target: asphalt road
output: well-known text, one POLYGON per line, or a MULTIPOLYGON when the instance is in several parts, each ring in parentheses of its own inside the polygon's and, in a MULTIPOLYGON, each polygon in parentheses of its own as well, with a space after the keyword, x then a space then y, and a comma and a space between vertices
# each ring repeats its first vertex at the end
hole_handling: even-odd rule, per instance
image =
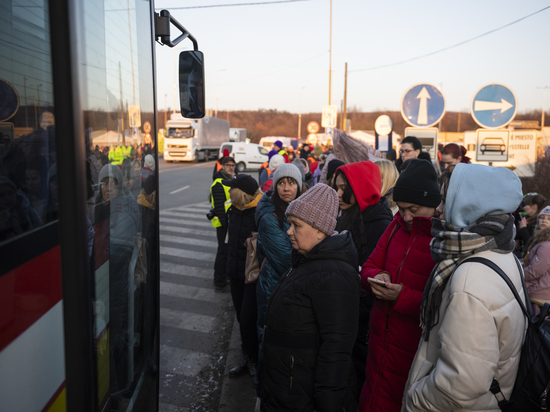
POLYGON ((215 411, 233 412, 253 411, 255 406, 254 389, 249 374, 230 379, 227 374, 229 368, 235 365, 240 357, 240 338, 230 293, 215 293, 213 286, 213 268, 217 246, 216 233, 205 215, 210 208, 209 195, 214 162, 193 164, 181 163, 166 163, 162 158, 159 162, 160 200, 160 262, 161 274, 160 297, 160 412, 215 411))

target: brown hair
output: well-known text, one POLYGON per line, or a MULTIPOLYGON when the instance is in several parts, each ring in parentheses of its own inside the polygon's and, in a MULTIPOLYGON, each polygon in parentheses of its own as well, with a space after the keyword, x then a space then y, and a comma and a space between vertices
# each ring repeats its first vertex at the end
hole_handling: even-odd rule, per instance
POLYGON ((454 158, 457 159, 458 157, 462 157, 464 158, 467 152, 466 148, 464 146, 460 146, 454 143, 450 143, 443 147, 442 154, 445 155, 450 155, 454 158))
POLYGON ((231 192, 233 200, 232 203, 239 208, 242 208, 253 201, 257 196, 263 194, 262 190, 259 187, 253 195, 249 195, 240 189, 236 188, 231 188, 231 192))
POLYGON ((532 206, 534 205, 538 206, 537 213, 532 216, 527 217, 527 224, 531 225, 536 223, 538 215, 542 209, 546 206, 547 200, 544 196, 536 193, 530 193, 524 196, 523 203, 526 205, 532 206))
POLYGON ((222 159, 222 166, 226 165, 227 163, 231 162, 235 163, 235 161, 233 157, 227 156, 222 159))

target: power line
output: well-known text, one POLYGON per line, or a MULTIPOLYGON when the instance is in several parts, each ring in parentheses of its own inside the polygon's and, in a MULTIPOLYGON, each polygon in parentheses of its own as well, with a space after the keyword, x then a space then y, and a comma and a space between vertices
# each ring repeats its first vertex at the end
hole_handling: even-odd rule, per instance
MULTIPOLYGON (((167 9, 174 10, 190 9, 211 8, 222 7, 245 6, 253 6, 270 4, 287 3, 298 2, 309 1, 313 0, 280 0, 278 1, 271 1, 252 3, 243 3, 227 4, 211 5, 197 6, 175 7, 167 7, 167 9)), ((162 8, 157 8, 158 11, 162 8)))
POLYGON ((353 72, 370 71, 393 66, 399 65, 420 59, 440 53, 465 44, 473 41, 498 31, 508 27, 544 11, 550 9, 550 5, 537 11, 512 22, 502 26, 479 35, 469 39, 444 48, 422 55, 401 61, 384 65, 367 68, 363 69, 351 70, 348 72, 353 72))

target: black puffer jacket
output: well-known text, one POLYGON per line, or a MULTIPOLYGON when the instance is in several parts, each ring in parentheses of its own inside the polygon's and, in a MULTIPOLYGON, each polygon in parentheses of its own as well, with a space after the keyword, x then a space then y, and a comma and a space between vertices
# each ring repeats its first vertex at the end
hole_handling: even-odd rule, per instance
POLYGON ((292 268, 282 276, 269 301, 266 317, 266 326, 263 345, 264 351, 262 398, 262 411, 355 411, 357 407, 355 399, 355 374, 350 358, 357 331, 360 282, 357 272, 357 255, 351 236, 348 231, 326 238, 305 255, 292 251, 292 268))
MULTIPOLYGON (((218 183, 211 188, 211 197, 214 202, 215 215, 218 217, 221 224, 224 229, 227 228, 227 215, 225 212, 225 208, 224 204, 228 199, 225 193, 224 186, 220 183, 218 183)), ((218 178, 230 180, 232 177, 222 172, 224 171, 222 170, 214 173, 214 180, 218 179, 218 178)))
POLYGON ((232 279, 244 282, 245 279, 244 274, 246 263, 247 248, 244 245, 246 240, 253 231, 257 231, 257 227, 255 221, 255 217, 256 207, 246 208, 242 210, 233 205, 228 211, 228 250, 226 275, 232 279))

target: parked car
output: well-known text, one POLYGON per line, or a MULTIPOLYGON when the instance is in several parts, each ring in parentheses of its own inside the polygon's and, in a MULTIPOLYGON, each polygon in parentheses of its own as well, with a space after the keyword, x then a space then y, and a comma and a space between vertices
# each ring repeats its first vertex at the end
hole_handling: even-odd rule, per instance
POLYGON ((268 155, 269 151, 264 147, 260 146, 259 144, 239 142, 226 142, 221 144, 220 153, 220 157, 222 156, 225 149, 229 150, 230 154, 235 160, 237 172, 242 172, 248 169, 259 169, 261 165, 268 160, 268 155))

